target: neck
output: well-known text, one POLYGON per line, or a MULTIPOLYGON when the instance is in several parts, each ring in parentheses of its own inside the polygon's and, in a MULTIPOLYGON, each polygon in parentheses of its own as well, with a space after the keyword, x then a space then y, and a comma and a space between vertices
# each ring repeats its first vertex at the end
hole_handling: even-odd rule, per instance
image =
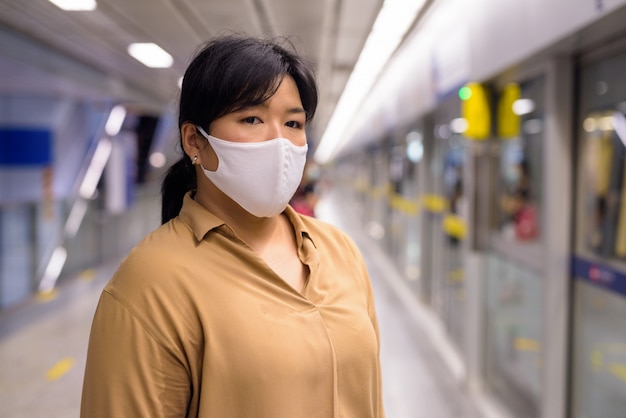
POLYGON ((234 231, 237 236, 257 252, 259 252, 271 241, 276 238, 278 234, 284 233, 285 229, 284 226, 288 223, 284 217, 280 215, 269 218, 259 218, 249 213, 217 188, 211 186, 210 190, 200 191, 196 193, 195 200, 203 206, 221 219, 234 231))

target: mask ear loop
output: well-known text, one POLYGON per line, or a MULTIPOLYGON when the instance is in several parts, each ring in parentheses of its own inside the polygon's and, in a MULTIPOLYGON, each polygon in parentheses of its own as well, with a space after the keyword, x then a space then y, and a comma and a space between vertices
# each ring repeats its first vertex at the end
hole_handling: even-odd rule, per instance
MULTIPOLYGON (((202 135, 209 145, 210 146, 211 146, 209 138, 210 135, 200 126, 196 124, 196 128, 198 132, 202 135)), ((217 154, 212 147, 211 147, 216 155, 217 156, 217 154)), ((218 168, 219 166, 219 157, 216 158, 218 158, 218 168)), ((201 163, 200 166, 201 167, 204 169, 205 169, 202 165, 201 163)), ((195 162, 195 158, 197 158, 196 156, 194 159, 194 164, 195 162)))
POLYGON ((196 128, 200 134, 208 140, 208 138, 207 138, 209 134, 200 126, 198 125, 196 125, 196 128))

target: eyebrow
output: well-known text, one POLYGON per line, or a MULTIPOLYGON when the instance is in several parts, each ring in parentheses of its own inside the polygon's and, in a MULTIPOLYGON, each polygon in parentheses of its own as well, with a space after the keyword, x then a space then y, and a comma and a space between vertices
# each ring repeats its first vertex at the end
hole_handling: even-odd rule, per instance
MULTIPOLYGON (((286 110, 286 113, 307 113, 305 109, 303 107, 299 106, 295 106, 286 110)), ((256 106, 266 107, 267 108, 269 106, 267 102, 267 101, 260 103, 256 106)), ((251 106, 249 107, 253 107, 255 106, 251 106)))
POLYGON ((306 110, 304 108, 300 107, 295 107, 293 108, 287 109, 287 112, 285 113, 302 113, 307 114, 306 110))
MULTIPOLYGON (((305 113, 303 114, 308 115, 308 113, 304 108, 297 106, 296 107, 292 107, 287 109, 284 113, 291 114, 300 114, 305 113)), ((268 104, 264 102, 257 105, 247 106, 235 112, 244 111, 247 109, 254 108, 255 106, 259 106, 267 108, 268 104)))

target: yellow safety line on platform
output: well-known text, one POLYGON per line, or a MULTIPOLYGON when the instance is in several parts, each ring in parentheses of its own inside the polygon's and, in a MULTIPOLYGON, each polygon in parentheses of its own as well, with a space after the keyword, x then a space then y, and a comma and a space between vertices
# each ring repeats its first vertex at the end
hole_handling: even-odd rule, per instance
POLYGON ((80 275, 80 280, 90 282, 88 281, 93 281, 95 278, 95 270, 93 269, 85 269, 80 275))
POLYGON ((519 351, 525 351, 538 352, 539 350, 539 343, 537 340, 526 338, 516 338, 514 344, 515 348, 519 351))
POLYGON ((72 368, 74 363, 74 358, 68 357, 61 360, 52 367, 46 374, 46 378, 50 381, 54 381, 59 379, 63 376, 72 368))
POLYGON ((51 289, 53 290, 47 291, 38 292, 36 296, 36 299, 41 302, 48 302, 55 299, 57 297, 57 293, 56 289, 51 289))
POLYGON ((611 374, 623 381, 626 382, 626 365, 625 365, 621 363, 613 363, 609 366, 609 370, 611 374))
POLYGON ((590 360, 593 370, 597 372, 601 370, 604 364, 604 357, 602 352, 598 350, 593 350, 590 356, 590 360))

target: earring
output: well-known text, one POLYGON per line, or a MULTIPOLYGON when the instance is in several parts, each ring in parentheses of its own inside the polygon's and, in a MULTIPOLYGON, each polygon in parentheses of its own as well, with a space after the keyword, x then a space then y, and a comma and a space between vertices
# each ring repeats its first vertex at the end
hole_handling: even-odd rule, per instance
POLYGON ((194 156, 193 161, 193 163, 191 164, 195 165, 197 161, 198 157, 199 156, 194 156))

